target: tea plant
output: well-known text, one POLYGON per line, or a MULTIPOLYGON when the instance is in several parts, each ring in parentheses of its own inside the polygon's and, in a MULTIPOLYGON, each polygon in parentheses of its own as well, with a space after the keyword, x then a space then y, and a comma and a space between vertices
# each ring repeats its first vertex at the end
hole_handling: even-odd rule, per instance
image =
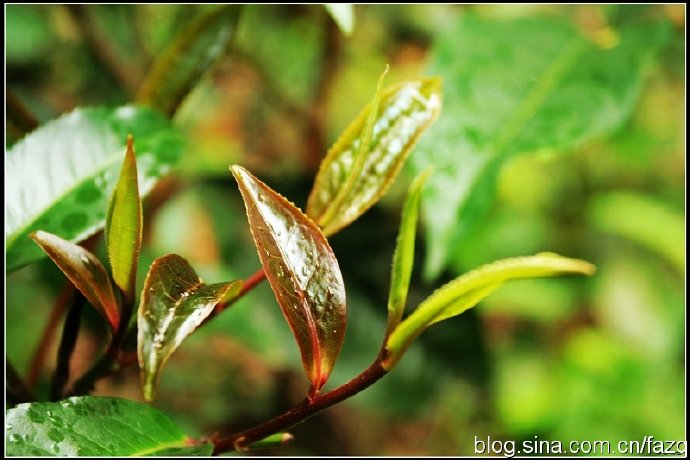
MULTIPOLYGON (((444 165, 413 164, 420 172, 409 188, 403 206, 391 270, 387 323, 376 358, 360 374, 330 390, 324 390, 343 344, 347 322, 346 290, 338 262, 327 238, 347 227, 378 202, 398 176, 417 141, 442 111, 441 79, 434 77, 410 79, 384 88, 382 74, 372 100, 340 136, 321 163, 304 212, 241 165, 229 166, 242 198, 262 268, 247 279, 205 283, 186 259, 172 253, 157 258, 149 267, 142 287, 137 293, 136 282, 144 223, 142 199, 181 156, 184 139, 171 122, 182 100, 231 43, 239 10, 223 6, 194 19, 154 64, 138 92, 133 105, 112 109, 79 109, 28 133, 7 151, 6 269, 17 269, 48 255, 76 288, 75 299, 67 315, 48 402, 39 402, 10 367, 7 384, 14 402, 23 402, 6 413, 6 445, 10 455, 207 455, 279 445, 291 439, 289 428, 369 387, 394 369, 421 333, 434 324, 464 313, 510 280, 594 273, 593 264, 549 253, 505 259, 472 270, 441 287, 405 314, 414 256, 417 223, 426 181, 433 181, 436 168, 444 178, 454 173, 444 165), (283 413, 243 431, 191 439, 166 416, 148 405, 121 398, 89 396, 97 381, 139 363, 143 399, 155 400, 158 380, 168 360, 187 337, 245 296, 266 278, 296 341, 308 383, 303 400, 283 413), (91 304, 109 328, 108 344, 100 357, 70 385, 69 369, 83 306, 91 304), (102 231, 105 241, 107 265, 81 243, 102 231), (126 345, 136 337, 136 354, 126 345), (51 141, 60 132, 59 143, 51 141)), ((514 153, 509 141, 516 139, 536 149, 543 145, 528 138, 528 123, 520 118, 486 142, 492 154, 483 161, 492 162, 514 153)), ((587 126, 578 125, 574 136, 542 144, 575 143, 591 134, 587 126)), ((576 40, 572 47, 575 54, 584 54, 592 43, 576 40)), ((449 242, 449 221, 442 227, 439 241, 449 242)), ((438 202, 441 181, 432 186, 432 202, 438 202)), ((532 103, 559 103, 544 96, 532 103)), ((453 190, 453 208, 461 201, 453 190)), ((494 167, 480 168, 482 174, 490 174, 494 167)), ((448 131, 453 120, 442 125, 448 131)))

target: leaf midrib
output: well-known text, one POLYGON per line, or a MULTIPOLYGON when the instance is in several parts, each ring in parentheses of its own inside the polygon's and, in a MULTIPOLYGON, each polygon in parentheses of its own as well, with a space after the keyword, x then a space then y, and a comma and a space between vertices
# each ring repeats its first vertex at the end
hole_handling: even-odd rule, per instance
POLYGON ((576 31, 575 36, 566 44, 540 78, 516 107, 506 121, 501 124, 502 128, 498 131, 488 149, 492 157, 499 154, 517 137, 519 133, 529 121, 542 103, 552 94, 561 78, 572 66, 587 48, 585 41, 577 35, 576 31))

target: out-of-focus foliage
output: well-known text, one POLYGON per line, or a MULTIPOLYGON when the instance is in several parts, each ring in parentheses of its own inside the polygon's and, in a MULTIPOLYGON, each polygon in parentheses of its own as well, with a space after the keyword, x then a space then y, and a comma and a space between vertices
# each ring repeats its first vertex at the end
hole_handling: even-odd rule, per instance
MULTIPOLYGON (((425 74, 442 76, 445 107, 426 141, 443 151, 417 148, 410 157, 416 166, 433 162, 424 153, 461 152, 426 184, 443 190, 445 221, 428 207, 415 249, 417 262, 442 254, 446 267, 434 284, 423 283, 418 262, 413 272, 407 304, 414 307, 442 283, 492 260, 547 251, 592 261, 599 271, 591 278, 522 281, 502 287, 471 311, 435 325, 421 336, 389 376, 351 400, 317 416, 291 431, 297 439, 280 454, 472 454, 474 436, 507 439, 611 440, 684 437, 684 244, 685 156, 683 6, 422 6, 355 5, 356 24, 351 37, 345 37, 321 5, 252 6, 243 7, 232 52, 199 84, 176 116, 176 124, 190 138, 174 176, 145 201, 144 213, 155 210, 145 224, 138 287, 154 259, 171 251, 186 257, 205 280, 244 278, 259 267, 240 196, 226 169, 231 162, 243 164, 303 208, 319 162, 337 136, 371 97, 372 84, 389 63, 388 84, 425 74), (519 127, 507 122, 519 114, 524 94, 508 97, 514 89, 527 91, 553 64, 569 78, 549 80, 550 110, 535 123, 519 127), (480 171, 467 147, 492 140, 496 127, 513 131, 496 163, 480 171), (424 242, 443 227, 447 242, 432 256, 424 242), (582 59, 573 62, 553 36, 574 44, 582 59), (486 178, 471 186, 461 175, 480 174, 486 178), (462 192, 467 201, 459 215, 456 199, 462 192), (510 30, 517 30, 504 45, 495 43, 510 30), (566 130, 551 128, 565 118, 571 121, 566 130), (514 76, 498 91, 490 90, 507 76, 514 76), (477 123, 476 136, 459 129, 477 123), (555 105, 556 94, 570 102, 555 105), (482 37, 464 42, 456 36, 482 37)), ((100 31, 118 64, 139 84, 152 61, 192 18, 211 8, 191 5, 106 5, 85 7, 86 19, 77 21, 72 7, 8 5, 6 12, 7 87, 42 123, 78 106, 127 104, 132 94, 98 54, 98 43, 84 29, 87 24, 100 31)), ((160 381, 156 405, 193 436, 244 428, 269 417, 304 397, 299 353, 268 285, 263 285, 190 337, 171 358, 160 381)), ((390 269, 406 182, 401 177, 378 205, 329 241, 342 271, 348 296, 348 327, 340 356, 325 390, 352 377, 372 360, 385 330, 390 269)), ((7 276, 7 357, 23 375, 65 277, 45 259, 7 276)), ((75 376, 90 363, 104 332, 95 313, 88 311, 72 365, 75 376)), ((136 369, 117 379, 99 381, 96 393, 141 399, 136 369)))
POLYGON ((72 398, 56 403, 36 403, 24 404, 10 410, 6 419, 7 441, 7 453, 12 456, 93 456, 106 455, 129 456, 164 456, 211 455, 212 444, 190 446, 188 437, 165 415, 151 407, 121 398, 102 398, 86 396, 72 398))

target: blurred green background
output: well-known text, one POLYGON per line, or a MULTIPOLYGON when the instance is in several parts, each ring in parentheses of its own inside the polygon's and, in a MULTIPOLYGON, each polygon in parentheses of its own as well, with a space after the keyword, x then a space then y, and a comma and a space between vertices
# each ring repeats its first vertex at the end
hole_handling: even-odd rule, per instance
MULTIPOLYGON (((249 276, 259 265, 238 192, 227 165, 241 163, 299 206, 304 204, 322 155, 374 94, 375 81, 388 63, 387 84, 427 73, 444 77, 445 107, 438 123, 424 135, 403 175, 378 205, 331 240, 347 285, 349 322, 344 349, 328 385, 334 386, 354 376, 374 358, 384 330, 390 265, 403 194, 415 171, 432 162, 438 169, 426 197, 409 306, 424 299, 434 288, 468 270, 500 258, 551 251, 592 261, 599 268, 594 278, 523 281, 505 286, 474 309, 426 331, 391 375, 363 393, 293 429, 295 443, 276 452, 307 455, 472 455, 474 438, 579 440, 676 439, 685 438, 685 64, 684 60, 685 6, 413 6, 356 5, 354 33, 344 35, 321 5, 244 6, 233 46, 186 100, 174 120, 189 139, 181 163, 151 196, 140 277, 153 259, 171 251, 186 257, 209 283, 249 276)), ((6 5, 6 90, 42 123, 79 106, 120 105, 130 101, 153 59, 190 19, 211 6, 174 5, 28 6, 6 5)), ((268 418, 301 399, 307 387, 297 349, 269 287, 265 283, 187 341, 166 365, 156 405, 195 436, 241 429, 268 418)), ((24 375, 64 281, 53 264, 45 259, 6 277, 6 356, 24 375)), ((88 312, 72 368, 79 375, 97 352, 105 331, 96 314, 88 312)), ((96 393, 141 399, 136 369, 98 384, 96 393)), ((57 347, 54 343, 37 389, 45 392, 57 347)), ((17 140, 16 130, 6 126, 6 146, 17 140)))

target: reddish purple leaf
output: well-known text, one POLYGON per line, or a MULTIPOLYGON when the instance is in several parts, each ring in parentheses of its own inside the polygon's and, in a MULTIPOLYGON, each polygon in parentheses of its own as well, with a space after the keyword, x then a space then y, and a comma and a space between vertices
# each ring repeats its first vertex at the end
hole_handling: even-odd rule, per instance
POLYGON ((306 373, 312 384, 313 391, 318 391, 326 382, 341 348, 346 327, 346 309, 344 284, 337 261, 325 237, 316 225, 294 205, 242 168, 234 165, 231 169, 237 181, 246 207, 250 226, 261 261, 272 289, 297 341, 306 373))

